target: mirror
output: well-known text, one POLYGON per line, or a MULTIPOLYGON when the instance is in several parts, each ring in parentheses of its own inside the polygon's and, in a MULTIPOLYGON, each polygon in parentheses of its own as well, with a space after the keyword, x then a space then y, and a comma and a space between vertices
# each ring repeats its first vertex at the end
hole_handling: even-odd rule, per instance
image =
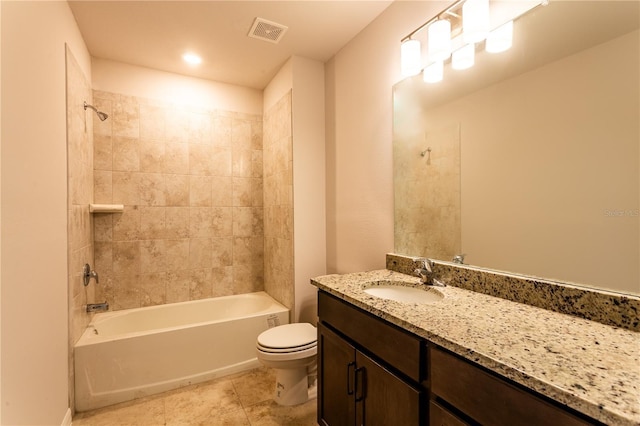
POLYGON ((444 81, 433 84, 423 82, 421 76, 405 79, 394 86, 394 177, 395 211, 394 236, 396 253, 451 261, 454 255, 466 253, 465 263, 479 266, 620 292, 640 295, 640 81, 640 2, 634 1, 552 1, 546 6, 540 6, 515 21, 513 47, 504 53, 492 54, 477 49, 475 67, 456 71, 445 65, 444 81))

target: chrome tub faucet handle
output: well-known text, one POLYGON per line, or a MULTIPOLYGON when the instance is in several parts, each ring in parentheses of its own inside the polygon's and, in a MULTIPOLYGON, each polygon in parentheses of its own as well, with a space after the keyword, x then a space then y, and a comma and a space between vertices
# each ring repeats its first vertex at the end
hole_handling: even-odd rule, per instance
POLYGON ((87 286, 92 278, 94 278, 97 285, 99 282, 99 277, 97 272, 91 269, 91 267, 89 264, 85 264, 83 268, 83 282, 84 286, 87 286))

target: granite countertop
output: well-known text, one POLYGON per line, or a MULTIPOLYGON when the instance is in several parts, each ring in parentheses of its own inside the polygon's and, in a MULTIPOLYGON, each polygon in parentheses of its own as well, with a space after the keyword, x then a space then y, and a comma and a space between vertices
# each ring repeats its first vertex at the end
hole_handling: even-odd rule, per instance
POLYGON ((341 275, 327 275, 312 279, 313 285, 480 365, 606 424, 625 425, 640 425, 640 333, 451 286, 435 288, 446 296, 442 300, 429 304, 403 303, 370 296, 362 290, 373 282, 388 280, 404 281, 417 286, 422 285, 417 278, 387 269, 341 275))

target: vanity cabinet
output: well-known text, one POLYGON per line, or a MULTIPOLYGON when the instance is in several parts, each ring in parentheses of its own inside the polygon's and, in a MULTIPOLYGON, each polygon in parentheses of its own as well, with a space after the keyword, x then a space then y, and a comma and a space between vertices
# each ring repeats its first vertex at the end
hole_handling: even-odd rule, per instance
POLYGON ((525 424, 532 426, 571 426, 600 424, 596 422, 584 420, 551 402, 520 388, 497 376, 459 357, 434 346, 429 346, 429 354, 431 378, 430 384, 431 400, 430 424, 447 425, 481 424, 486 425, 504 425, 525 424), (442 405, 452 406, 451 412, 442 405), (467 423, 463 418, 474 419, 467 423))
POLYGON ((360 311, 331 296, 321 292, 319 296, 320 322, 318 326, 318 424, 331 426, 350 425, 415 425, 426 424, 426 418, 419 409, 427 400, 427 392, 419 383, 406 376, 403 370, 420 377, 420 355, 424 353, 424 347, 420 339, 366 313, 360 311), (410 342, 410 348, 416 351, 415 356, 407 356, 409 362, 401 362, 403 355, 408 355, 408 348, 397 343, 410 342), (398 360, 400 368, 393 367, 388 362, 389 358, 398 360), (362 345, 362 341, 370 342, 372 348, 362 345))
POLYGON ((405 330, 324 291, 318 291, 318 424, 325 426, 358 425, 430 425, 445 426, 482 425, 573 426, 602 424, 573 411, 558 403, 524 388, 499 375, 443 349, 405 330))

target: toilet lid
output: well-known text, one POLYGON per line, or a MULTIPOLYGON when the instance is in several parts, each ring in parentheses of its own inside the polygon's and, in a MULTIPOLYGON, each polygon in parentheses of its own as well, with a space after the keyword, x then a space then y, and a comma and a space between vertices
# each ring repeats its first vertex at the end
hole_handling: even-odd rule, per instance
POLYGON ((317 332, 315 327, 308 323, 295 323, 275 327, 265 331, 259 335, 257 340, 259 345, 265 348, 281 349, 302 347, 314 344, 317 340, 317 332))

